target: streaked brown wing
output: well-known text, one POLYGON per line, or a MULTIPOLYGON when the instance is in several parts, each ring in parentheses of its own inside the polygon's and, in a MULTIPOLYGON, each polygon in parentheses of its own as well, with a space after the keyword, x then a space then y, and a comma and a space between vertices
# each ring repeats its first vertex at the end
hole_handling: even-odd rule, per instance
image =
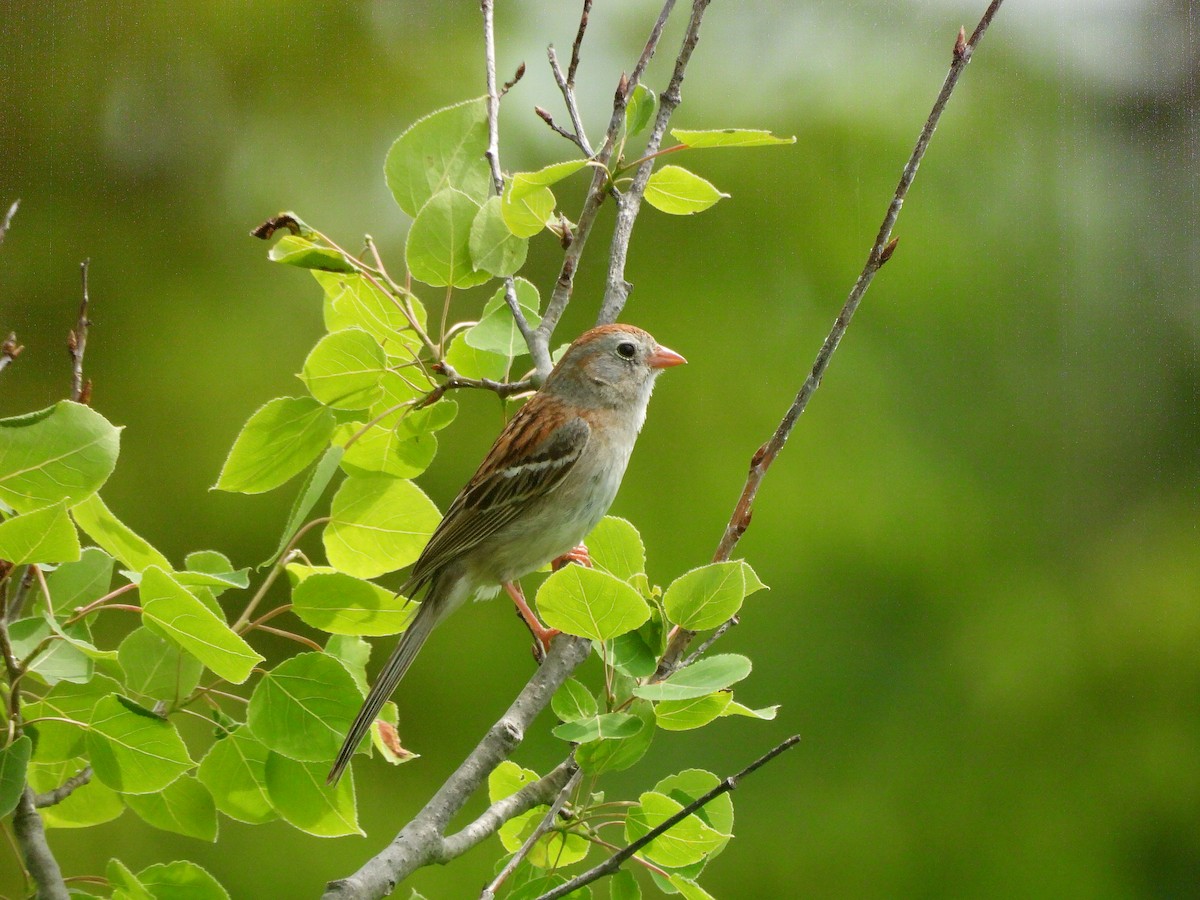
POLYGON ((554 490, 579 459, 589 439, 590 429, 584 418, 572 417, 552 425, 555 407, 546 403, 543 397, 535 396, 509 423, 476 473, 452 503, 415 565, 408 583, 414 589, 428 580, 445 564, 476 546, 516 517, 531 503, 554 490))

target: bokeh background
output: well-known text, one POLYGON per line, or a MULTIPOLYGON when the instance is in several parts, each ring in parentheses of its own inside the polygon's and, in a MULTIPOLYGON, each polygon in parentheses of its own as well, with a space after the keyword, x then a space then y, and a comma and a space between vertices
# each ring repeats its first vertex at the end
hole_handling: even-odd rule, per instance
MULTIPOLYGON (((794 731, 804 742, 736 792, 738 838, 702 879, 717 897, 1176 897, 1200 895, 1200 483, 1197 12, 1190 0, 1008 0, 958 89, 899 222, 900 249, 872 287, 825 383, 766 482, 742 551, 769 585, 722 647, 751 655, 757 667, 738 695, 752 705, 784 704, 774 723, 724 720, 699 733, 663 734, 642 764, 605 785, 628 796, 685 765, 728 773, 794 731)), ((306 273, 269 264, 249 228, 288 208, 352 247, 369 232, 398 269, 407 222, 388 196, 380 168, 389 143, 417 116, 484 90, 478 4, 428 2, 2 2, 0 6, 0 203, 23 202, 0 254, 0 331, 16 330, 27 351, 0 379, 0 416, 44 407, 70 387, 64 340, 77 310, 79 261, 90 256, 94 323, 86 359, 97 409, 125 428, 120 466, 104 493, 116 512, 173 557, 212 547, 252 565, 274 548, 293 490, 253 498, 207 491, 242 421, 265 400, 300 389, 293 376, 320 331, 319 291, 306 273)), ((644 211, 635 232, 627 275, 636 287, 625 313, 692 361, 663 379, 616 509, 645 534, 652 578, 661 584, 710 557, 753 452, 784 411, 854 278, 948 63, 955 31, 976 21, 984 0, 777 0, 712 4, 674 125, 765 127, 799 137, 793 148, 697 153, 682 161, 733 195, 702 217, 679 219, 644 211)), ((351 871, 418 809, 530 674, 526 636, 499 602, 468 608, 434 638, 399 694, 406 739, 424 758, 400 770, 366 764, 357 781, 366 837, 321 841, 279 824, 253 828, 224 820, 215 846, 153 831, 130 813, 102 828, 52 835, 68 874, 96 873, 115 854, 133 867, 185 857, 207 865, 237 898, 314 896, 325 880, 351 871)), ((526 60, 530 73, 504 102, 502 149, 508 169, 533 169, 571 154, 531 113, 535 103, 563 115, 544 61, 547 42, 569 49, 579 4, 529 0, 497 4, 501 77, 526 60)), ((578 82, 589 128, 599 135, 620 70, 632 67, 657 3, 596 3, 578 82)), ((444 507, 501 425, 494 397, 470 395, 422 486, 444 507)), ((410 882, 430 898, 474 897, 499 852, 495 841, 447 867, 421 872, 410 882)), ((612 209, 606 210, 559 335, 570 338, 593 321, 612 209)), ((526 273, 547 293, 560 257, 552 239, 537 241, 526 273)), ((562 745, 539 733, 517 755, 534 768, 554 763, 562 745)), ((648 80, 661 89, 682 28, 679 10, 648 80)), ((0 894, 18 894, 17 865, 0 849, 0 894)), ((465 293, 454 312, 471 318, 482 297, 465 293)))

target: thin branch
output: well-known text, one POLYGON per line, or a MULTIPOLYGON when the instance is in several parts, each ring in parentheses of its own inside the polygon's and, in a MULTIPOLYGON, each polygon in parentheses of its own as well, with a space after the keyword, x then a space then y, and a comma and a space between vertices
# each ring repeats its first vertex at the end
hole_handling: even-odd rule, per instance
MULTIPOLYGON (((590 654, 590 641, 563 635, 554 640, 544 661, 506 712, 491 728, 454 774, 447 779, 424 808, 402 829, 388 846, 350 877, 328 883, 323 900, 376 900, 387 895, 406 877, 421 866, 448 861, 450 849, 462 852, 497 829, 505 821, 496 814, 467 833, 461 841, 443 837, 448 824, 485 781, 492 770, 510 755, 536 717, 549 703, 554 693, 590 654)), ((526 808, 549 802, 562 785, 557 783, 544 798, 526 808)))
POLYGON ((539 106, 534 107, 535 114, 545 122, 551 130, 580 147, 584 149, 580 144, 577 135, 558 125, 550 112, 539 106))
POLYGON ((447 380, 440 384, 419 401, 415 408, 421 409, 434 403, 450 390, 469 388, 489 390, 495 393, 502 399, 532 390, 537 386, 531 377, 514 382, 501 382, 486 378, 471 378, 459 375, 447 362, 435 364, 434 370, 446 376, 447 380))
POLYGON ((34 807, 39 808, 45 808, 59 804, 69 797, 74 791, 90 782, 93 773, 91 766, 86 766, 54 790, 39 794, 34 797, 34 807))
POLYGON ((574 762, 572 754, 560 767, 568 765, 573 769, 571 776, 561 788, 547 812, 536 828, 512 856, 497 876, 485 887, 480 896, 480 900, 495 900, 495 893, 504 882, 510 877, 538 840, 553 826, 571 793, 581 780, 582 772, 574 762))
POLYGON ((92 386, 91 379, 85 380, 83 374, 83 365, 90 322, 88 315, 89 298, 88 279, 90 259, 86 259, 80 264, 82 296, 76 328, 69 333, 68 342, 68 349, 72 362, 72 386, 71 399, 76 402, 86 404, 90 401, 92 386))
POLYGON ((320 517, 310 521, 297 530, 289 541, 266 577, 239 617, 231 627, 236 632, 241 634, 249 623, 256 609, 274 582, 283 571, 290 560, 290 555, 301 538, 311 529, 329 521, 329 517, 320 517))
POLYGON ((18 198, 12 202, 5 215, 0 223, 0 244, 2 244, 20 205, 20 199, 18 198))
POLYGON ((565 252, 559 275, 542 320, 537 329, 538 336, 548 344, 559 321, 571 298, 574 279, 582 254, 601 205, 608 193, 610 175, 607 169, 624 121, 624 114, 629 94, 639 82, 642 74, 654 54, 666 22, 675 4, 675 0, 666 0, 631 76, 622 76, 614 96, 613 111, 603 144, 594 157, 601 164, 595 168, 592 181, 570 243, 565 252))
POLYGON ((35 807, 35 796, 32 788, 26 787, 22 794, 13 817, 13 830, 26 867, 37 886, 37 900, 69 900, 69 893, 62 876, 61 870, 47 842, 43 822, 35 807))
POLYGON ((645 189, 653 169, 653 160, 657 156, 671 116, 682 100, 680 91, 688 63, 699 39, 699 30, 710 0, 694 0, 691 15, 668 87, 660 96, 658 114, 645 148, 641 163, 631 185, 620 200, 610 248, 609 267, 603 300, 596 324, 607 324, 615 321, 626 303, 631 286, 623 277, 634 223, 639 212, 645 189))
POLYGON ((682 809, 602 863, 573 878, 569 881, 540 896, 537 900, 556 900, 589 883, 616 872, 622 864, 643 847, 718 797, 737 788, 740 781, 800 742, 800 735, 795 735, 782 742, 738 773, 726 778, 717 786, 682 809))
MULTIPOLYGON (((714 555, 714 561, 727 561, 751 522, 753 502, 765 474, 781 450, 818 387, 853 316, 877 272, 890 258, 896 246, 892 231, 902 206, 942 114, 959 79, 1004 0, 992 0, 968 41, 961 29, 956 38, 948 73, 907 162, 864 266, 816 357, 810 372, 771 437, 753 455, 747 479, 714 555)), ((696 633, 683 629, 675 629, 653 680, 661 680, 677 669, 679 659, 696 633)))

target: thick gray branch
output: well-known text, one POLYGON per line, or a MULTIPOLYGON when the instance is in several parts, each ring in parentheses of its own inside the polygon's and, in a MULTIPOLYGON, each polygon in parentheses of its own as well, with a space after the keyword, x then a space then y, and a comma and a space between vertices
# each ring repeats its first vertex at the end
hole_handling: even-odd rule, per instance
MULTIPOLYGON (((376 900, 390 894, 403 879, 420 867, 453 858, 496 830, 506 819, 497 814, 502 811, 510 816, 551 800, 562 785, 542 779, 545 794, 531 792, 520 800, 508 804, 491 816, 492 810, 448 840, 445 836, 450 821, 485 782, 492 770, 507 758, 523 738, 526 730, 559 688, 590 653, 591 645, 587 640, 564 635, 555 639, 543 663, 504 715, 489 729, 488 733, 415 818, 401 830, 389 845, 350 877, 327 884, 323 900, 376 900)), ((562 765, 555 770, 564 780, 569 776, 562 765)))
POLYGON ((68 900, 69 894, 58 864, 47 842, 43 823, 35 807, 35 794, 28 786, 22 794, 13 817, 13 830, 24 861, 25 866, 37 887, 36 900, 68 900))

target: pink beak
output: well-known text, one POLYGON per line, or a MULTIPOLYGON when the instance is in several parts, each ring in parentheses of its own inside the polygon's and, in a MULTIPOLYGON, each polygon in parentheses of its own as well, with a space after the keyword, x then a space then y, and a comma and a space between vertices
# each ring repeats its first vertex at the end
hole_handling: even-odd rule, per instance
POLYGON ((658 345, 646 361, 651 369, 663 369, 680 365, 686 364, 687 360, 683 356, 668 348, 658 345))

